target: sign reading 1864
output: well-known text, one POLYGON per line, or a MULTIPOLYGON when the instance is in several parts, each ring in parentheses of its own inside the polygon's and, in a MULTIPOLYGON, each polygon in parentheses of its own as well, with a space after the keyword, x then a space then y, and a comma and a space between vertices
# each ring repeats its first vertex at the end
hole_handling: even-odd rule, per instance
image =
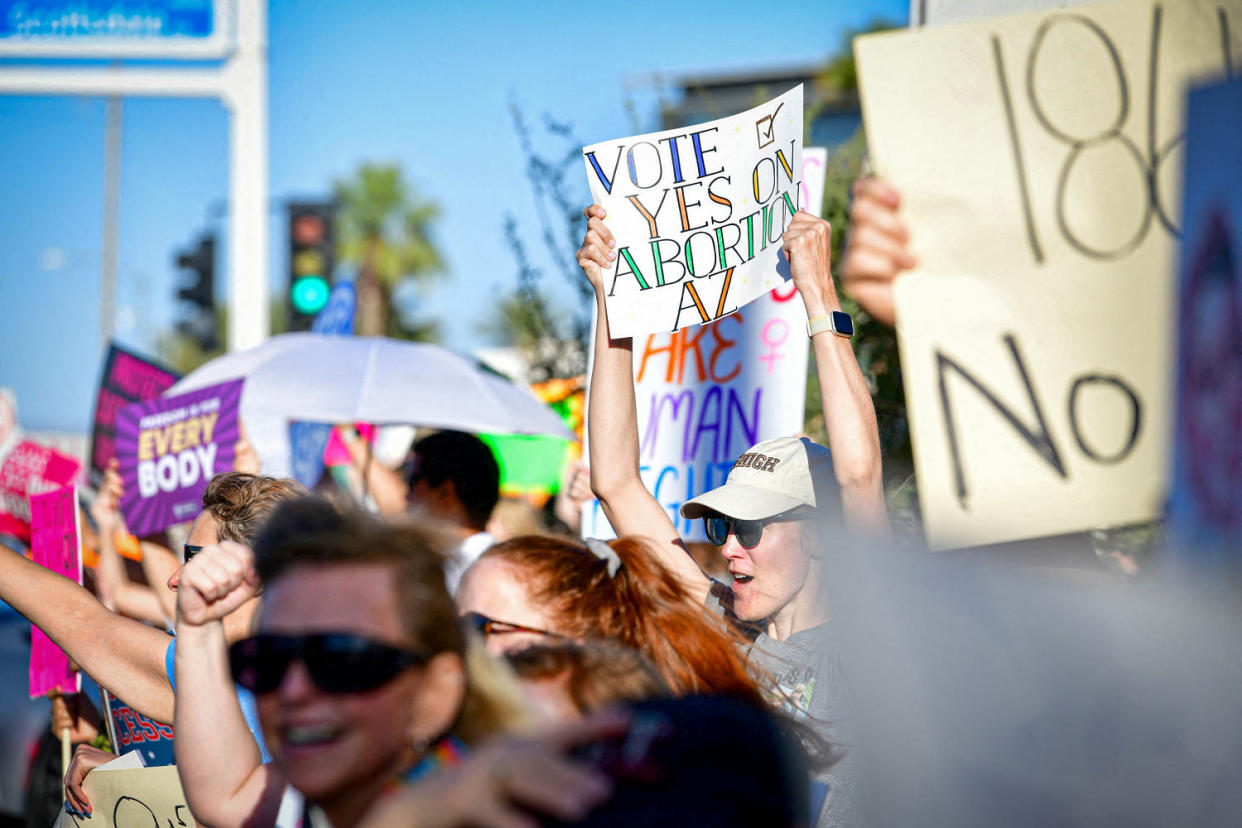
POLYGON ((620 337, 673 331, 713 321, 734 312, 750 301, 783 284, 778 268, 781 237, 801 205, 802 89, 801 85, 772 100, 742 114, 694 126, 599 143, 583 148, 584 159, 593 200, 607 210, 607 224, 617 240, 615 268, 605 276, 608 320, 612 336, 620 337))
POLYGON ((222 57, 228 47, 226 36, 229 3, 224 0, 0 0, 0 55, 129 56, 191 58, 222 57))
POLYGON ((1167 486, 1176 249, 1182 231, 1179 209, 1184 148, 1184 95, 1188 82, 1236 74, 1242 63, 1242 0, 1124 0, 903 33, 860 37, 855 44, 869 147, 878 172, 898 185, 920 270, 898 280, 896 291, 902 364, 925 524, 933 547, 973 545, 1150 520, 1158 516, 1167 486))

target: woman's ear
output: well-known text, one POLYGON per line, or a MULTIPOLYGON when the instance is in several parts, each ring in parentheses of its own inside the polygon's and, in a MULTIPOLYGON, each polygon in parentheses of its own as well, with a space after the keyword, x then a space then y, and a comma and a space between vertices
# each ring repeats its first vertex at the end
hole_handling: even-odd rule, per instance
POLYGON ((466 674, 463 660, 457 653, 442 652, 431 658, 424 669, 423 679, 414 700, 414 707, 409 738, 414 745, 429 746, 444 735, 453 725, 464 702, 466 690, 466 674))

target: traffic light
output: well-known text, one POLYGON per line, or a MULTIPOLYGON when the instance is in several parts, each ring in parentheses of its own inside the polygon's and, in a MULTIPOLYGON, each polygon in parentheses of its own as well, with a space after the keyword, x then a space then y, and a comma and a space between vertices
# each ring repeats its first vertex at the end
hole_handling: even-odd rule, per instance
POLYGON ((309 331, 316 315, 327 304, 331 289, 330 282, 335 260, 334 256, 333 217, 335 205, 330 202, 304 202, 289 204, 290 276, 288 296, 288 331, 309 331))
POLYGON ((203 351, 213 351, 217 346, 214 294, 215 238, 211 234, 201 238, 196 248, 178 254, 175 261, 178 268, 190 274, 191 278, 188 283, 184 282, 177 292, 177 299, 191 304, 191 309, 185 318, 177 324, 178 330, 184 335, 197 341, 203 351))

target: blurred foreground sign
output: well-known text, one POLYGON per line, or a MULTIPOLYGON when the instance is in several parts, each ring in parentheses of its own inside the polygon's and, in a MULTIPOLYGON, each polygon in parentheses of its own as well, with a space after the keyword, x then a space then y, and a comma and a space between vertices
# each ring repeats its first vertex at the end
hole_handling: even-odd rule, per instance
MULTIPOLYGON (((30 496, 32 558, 34 562, 77 583, 82 584, 82 569, 80 539, 80 521, 76 488, 72 485, 53 491, 30 496)), ((56 692, 70 694, 80 691, 80 674, 73 670, 66 654, 47 637, 39 627, 33 625, 29 671, 29 695, 33 698, 56 692)))
POLYGON ((116 454, 125 489, 120 505, 130 531, 140 536, 160 531, 176 523, 194 519, 201 509, 201 496, 214 475, 232 470, 236 443, 240 436, 238 409, 244 380, 234 380, 180 395, 127 406, 119 412, 116 422, 116 454))
POLYGON ((230 46, 228 12, 232 5, 226 0, 0 0, 0 55, 27 57, 52 56, 81 57, 129 56, 199 59, 223 56, 230 46))
POLYGON ((102 765, 86 775, 82 785, 92 805, 92 816, 88 818, 71 816, 63 809, 53 828, 74 828, 81 825, 90 828, 194 828, 195 824, 182 789, 176 766, 113 769, 102 765))
POLYGON ((1189 563, 1216 577, 1224 571, 1242 574, 1242 79, 1194 90, 1189 97, 1184 201, 1185 239, 1181 257, 1176 436, 1173 486, 1169 508, 1176 553, 1187 557, 1189 563))
POLYGON ((1223 75, 1242 58, 1242 1, 1180 2, 1118 2, 1022 15, 969 24, 858 38, 856 47, 868 140, 876 170, 899 188, 921 269, 897 282, 899 335, 923 513, 931 546, 975 545, 1143 521, 1158 516, 1167 481, 1173 281, 1182 159, 1184 90, 1191 79, 1223 75))
POLYGON ((672 332, 709 322, 729 314, 786 281, 777 271, 781 238, 801 203, 803 98, 801 85, 772 100, 738 115, 689 127, 609 141, 585 147, 583 153, 593 201, 607 209, 606 223, 616 238, 616 266, 603 274, 610 331, 613 337, 672 332))

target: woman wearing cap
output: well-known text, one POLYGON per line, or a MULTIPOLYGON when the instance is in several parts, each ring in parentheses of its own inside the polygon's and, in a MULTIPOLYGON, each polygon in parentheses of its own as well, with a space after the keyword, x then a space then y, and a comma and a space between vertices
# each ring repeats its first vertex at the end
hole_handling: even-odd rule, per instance
MULTIPOLYGON (((595 290, 597 322, 588 418, 592 486, 617 533, 648 536, 661 562, 675 573, 690 594, 712 608, 761 628, 749 651, 750 661, 774 677, 785 698, 796 700, 791 712, 823 722, 842 718, 835 670, 821 671, 830 614, 822 588, 820 559, 825 544, 821 520, 839 502, 846 529, 877 535, 887 534, 878 430, 871 398, 849 341, 853 323, 840 309, 831 273, 831 229, 825 221, 798 210, 782 238, 782 251, 808 315, 807 331, 816 362, 825 426, 832 452, 807 440, 788 438, 758 444, 739 456, 724 485, 682 504, 682 516, 704 518, 709 539, 720 545, 733 579, 728 585, 714 582, 692 559, 668 514, 641 481, 631 338, 611 339, 605 301, 604 272, 616 270, 616 243, 603 208, 594 204, 585 210, 589 228, 576 258, 595 290)), ((836 783, 834 797, 820 815, 821 826, 849 821, 848 786, 836 783)))

